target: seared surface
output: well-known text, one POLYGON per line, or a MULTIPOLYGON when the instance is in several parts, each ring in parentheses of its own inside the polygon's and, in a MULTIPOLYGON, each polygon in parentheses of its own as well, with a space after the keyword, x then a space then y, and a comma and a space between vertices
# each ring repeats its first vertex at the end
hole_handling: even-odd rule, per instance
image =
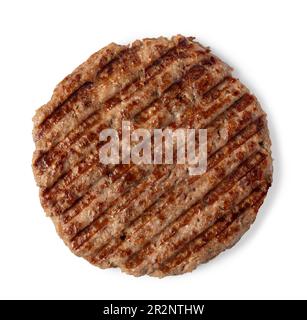
POLYGON ((270 186, 272 178, 272 162, 266 117, 257 100, 240 81, 231 77, 231 68, 191 38, 177 36, 170 39, 162 38, 138 40, 129 46, 109 45, 93 55, 57 86, 50 101, 35 112, 33 135, 36 146, 33 158, 33 169, 43 208, 52 219, 60 236, 74 253, 103 268, 118 267, 127 272, 136 275, 148 274, 159 277, 191 271, 198 265, 209 260, 237 242, 253 222, 270 186), (191 177, 188 173, 188 165, 137 165, 133 164, 103 165, 99 162, 99 134, 102 129, 111 127, 120 130, 122 120, 130 120, 133 128, 208 128, 208 168, 205 174, 191 177))

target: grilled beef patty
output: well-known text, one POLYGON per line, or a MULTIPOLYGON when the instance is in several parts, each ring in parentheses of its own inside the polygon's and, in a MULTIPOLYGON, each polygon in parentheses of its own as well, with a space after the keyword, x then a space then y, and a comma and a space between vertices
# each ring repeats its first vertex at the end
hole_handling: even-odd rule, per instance
POLYGON ((147 274, 160 277, 188 272, 235 244, 252 224, 271 184, 272 178, 272 163, 269 134, 265 114, 256 98, 239 80, 232 77, 230 67, 193 39, 181 36, 176 36, 170 39, 164 38, 138 40, 128 46, 111 44, 98 51, 57 85, 49 102, 38 109, 33 119, 34 123, 33 137, 36 147, 33 158, 33 168, 35 179, 40 189, 40 199, 45 212, 53 221, 59 235, 73 252, 101 268, 118 267, 129 274, 138 275, 147 274), (188 164, 129 164, 103 165, 99 160, 99 150, 102 144, 99 140, 99 133, 106 128, 120 129, 122 120, 129 120, 133 129, 142 128, 150 129, 155 128, 206 128, 208 135, 207 149, 208 153, 207 172, 197 176, 188 175, 188 164))

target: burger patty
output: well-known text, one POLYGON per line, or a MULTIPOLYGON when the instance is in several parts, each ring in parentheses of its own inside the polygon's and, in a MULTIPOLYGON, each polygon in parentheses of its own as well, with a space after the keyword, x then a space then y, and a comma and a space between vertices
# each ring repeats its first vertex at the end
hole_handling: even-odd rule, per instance
POLYGON ((73 252, 101 268, 120 267, 123 271, 137 276, 147 274, 160 277, 188 272, 235 244, 252 224, 271 184, 272 172, 271 144, 265 114, 256 98, 239 80, 232 77, 232 69, 191 37, 179 36, 164 38, 138 40, 126 47, 112 43, 95 53, 56 86, 50 101, 38 109, 33 119, 34 124, 33 135, 36 148, 33 157, 33 170, 36 182, 40 189, 40 199, 45 212, 53 221, 59 235, 73 252), (189 175, 188 164, 102 164, 99 160, 99 151, 104 142, 98 141, 102 129, 113 128, 120 132, 123 119, 131 122, 131 129, 173 129, 182 128, 207 129, 207 171, 200 175, 189 175))

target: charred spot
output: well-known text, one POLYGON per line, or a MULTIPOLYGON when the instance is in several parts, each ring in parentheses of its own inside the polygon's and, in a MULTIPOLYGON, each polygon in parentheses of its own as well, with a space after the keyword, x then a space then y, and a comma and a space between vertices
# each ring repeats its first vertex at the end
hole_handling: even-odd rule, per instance
POLYGON ((126 239, 126 234, 121 234, 120 236, 120 240, 123 241, 126 239))

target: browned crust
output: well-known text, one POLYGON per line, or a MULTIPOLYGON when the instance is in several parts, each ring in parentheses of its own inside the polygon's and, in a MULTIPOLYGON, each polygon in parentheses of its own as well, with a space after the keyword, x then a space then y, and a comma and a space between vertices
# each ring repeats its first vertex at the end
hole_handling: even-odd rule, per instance
POLYGON ((45 211, 52 219, 60 236, 73 252, 101 268, 119 267, 126 272, 137 276, 147 274, 160 277, 191 271, 200 264, 209 260, 237 242, 254 221, 260 206, 271 184, 272 172, 271 144, 265 115, 257 100, 239 80, 231 77, 231 68, 191 38, 178 35, 170 39, 164 38, 138 40, 128 47, 112 43, 94 54, 57 85, 50 101, 39 109, 33 119, 34 125, 33 136, 36 146, 33 158, 33 168, 35 179, 40 188, 41 203, 45 211), (101 165, 98 160, 99 141, 98 136, 101 129, 110 126, 119 130, 122 119, 131 120, 133 128, 208 128, 208 171, 200 176, 188 176, 187 165, 101 165))

